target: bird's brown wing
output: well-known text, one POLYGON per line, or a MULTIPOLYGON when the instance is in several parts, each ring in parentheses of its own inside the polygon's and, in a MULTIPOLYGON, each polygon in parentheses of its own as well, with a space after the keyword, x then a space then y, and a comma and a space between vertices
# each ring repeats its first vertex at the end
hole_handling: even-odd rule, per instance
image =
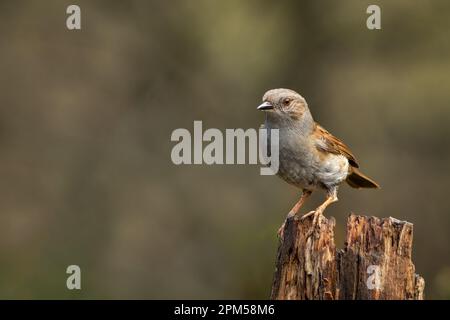
POLYGON ((351 166, 358 168, 359 166, 355 157, 350 150, 349 147, 318 124, 316 122, 313 134, 317 140, 316 147, 319 151, 326 152, 334 154, 339 154, 344 156, 348 159, 351 166))

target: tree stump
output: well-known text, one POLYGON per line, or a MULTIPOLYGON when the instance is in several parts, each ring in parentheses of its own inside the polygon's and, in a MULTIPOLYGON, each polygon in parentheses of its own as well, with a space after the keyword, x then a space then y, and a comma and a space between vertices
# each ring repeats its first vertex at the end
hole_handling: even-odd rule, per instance
POLYGON ((423 278, 415 274, 415 267, 411 260, 413 231, 413 225, 405 221, 400 221, 394 218, 383 218, 360 216, 351 214, 348 219, 347 226, 347 236, 344 249, 337 250, 334 241, 334 230, 335 222, 334 218, 318 217, 315 222, 312 216, 302 219, 296 216, 288 219, 285 225, 283 236, 280 240, 276 262, 276 266, 270 299, 324 300, 367 299, 371 300, 386 299, 392 300, 405 299, 422 300, 425 283, 423 278))

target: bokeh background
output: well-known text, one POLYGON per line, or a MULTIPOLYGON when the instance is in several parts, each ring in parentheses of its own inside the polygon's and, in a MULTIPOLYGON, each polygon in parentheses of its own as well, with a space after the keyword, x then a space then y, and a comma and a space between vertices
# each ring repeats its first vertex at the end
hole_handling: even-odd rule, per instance
MULTIPOLYGON (((170 1, 75 1, 82 9, 82 31, 67 31, 65 10, 72 1, 0 1, 0 298, 265 298, 269 296, 277 244, 276 231, 300 192, 274 176, 259 176, 259 165, 175 166, 171 161, 171 132, 178 127, 193 130, 193 120, 202 120, 204 128, 258 128, 264 116, 255 110, 265 90, 278 87, 293 88, 305 96, 316 120, 351 146, 365 172, 383 185, 380 191, 341 188, 340 201, 325 212, 337 219, 337 245, 343 246, 346 217, 351 212, 384 217, 391 216, 414 223, 414 258, 417 272, 425 277, 427 298, 450 298, 450 214, 449 193, 450 169, 450 2, 444 0, 424 1, 393 0, 299 1, 180 0, 170 1), (77 263, 82 269, 82 291, 66 290, 66 266, 77 263), (382 31, 371 31, 366 28, 367 5, 378 4, 382 10, 382 31)), ((323 194, 316 194, 304 210, 310 211, 322 200, 323 194)))

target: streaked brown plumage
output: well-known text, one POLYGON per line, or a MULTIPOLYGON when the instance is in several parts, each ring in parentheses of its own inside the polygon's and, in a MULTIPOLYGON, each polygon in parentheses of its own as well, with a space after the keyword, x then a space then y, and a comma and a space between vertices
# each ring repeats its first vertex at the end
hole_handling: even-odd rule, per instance
POLYGON ((348 159, 349 165, 349 174, 346 179, 346 181, 351 187, 356 188, 380 188, 380 186, 373 180, 365 175, 358 169, 359 165, 355 157, 350 150, 349 147, 322 127, 317 123, 315 123, 314 134, 316 138, 324 140, 324 145, 317 146, 318 150, 326 155, 326 153, 339 154, 344 156, 348 159))

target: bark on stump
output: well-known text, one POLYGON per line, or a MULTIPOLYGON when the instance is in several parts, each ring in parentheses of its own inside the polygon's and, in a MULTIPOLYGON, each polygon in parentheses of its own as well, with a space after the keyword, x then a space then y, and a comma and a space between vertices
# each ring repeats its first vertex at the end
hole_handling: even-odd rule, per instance
POLYGON ((347 236, 344 249, 337 250, 334 241, 334 233, 335 219, 320 216, 315 223, 312 216, 302 220, 298 217, 292 217, 287 220, 284 230, 284 236, 279 245, 275 271, 271 294, 271 299, 326 300, 363 299, 377 300, 382 299, 407 299, 422 300, 425 283, 423 278, 416 274, 414 265, 411 260, 413 233, 413 225, 405 221, 400 221, 394 218, 383 218, 350 215, 347 224, 347 236))

